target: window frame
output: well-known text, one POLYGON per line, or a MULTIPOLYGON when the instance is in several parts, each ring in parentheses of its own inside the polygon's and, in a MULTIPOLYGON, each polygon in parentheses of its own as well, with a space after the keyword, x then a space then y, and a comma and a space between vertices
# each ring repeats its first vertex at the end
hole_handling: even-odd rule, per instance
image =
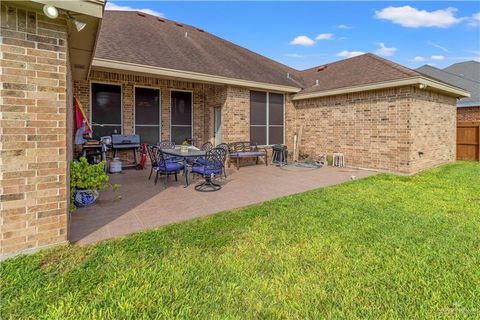
MULTIPOLYGON (((265 129, 266 127, 266 144, 259 146, 270 146, 274 145, 270 143, 270 138, 269 134, 270 124, 269 122, 270 114, 269 106, 270 100, 270 94, 277 94, 282 95, 282 113, 283 117, 282 132, 282 140, 283 140, 281 144, 285 144, 285 125, 286 121, 285 116, 285 93, 272 91, 249 90, 250 94, 249 99, 250 99, 249 104, 249 113, 251 109, 251 92, 260 92, 266 94, 266 122, 265 129)), ((251 125, 251 114, 249 114, 249 134, 251 141, 251 127, 264 127, 263 125, 251 125)), ((273 127, 280 127, 280 125, 271 125, 273 127)))
POLYGON ((92 135, 93 137, 94 125, 92 120, 93 106, 93 84, 100 84, 118 86, 120 87, 120 109, 121 117, 120 122, 121 120, 120 126, 121 130, 120 134, 123 134, 124 130, 124 114, 123 93, 123 84, 121 83, 109 82, 104 81, 90 80, 89 83, 89 106, 90 104, 89 113, 89 123, 91 124, 92 130, 92 135))
MULTIPOLYGON (((194 90, 178 89, 170 88, 169 91, 170 102, 169 111, 169 131, 170 141, 173 141, 172 136, 172 92, 186 92, 190 93, 191 97, 191 126, 190 124, 191 130, 191 135, 190 139, 194 139, 194 90)), ((183 125, 176 125, 174 126, 183 127, 187 127, 189 126, 183 125)))
MULTIPOLYGON (((158 125, 159 129, 159 133, 158 142, 162 141, 162 105, 161 92, 161 88, 157 87, 150 86, 134 85, 133 90, 133 133, 136 134, 136 125, 137 127, 136 120, 136 88, 152 89, 157 90, 158 90, 159 98, 159 123, 158 125)), ((138 126, 151 127, 156 127, 156 125, 140 125, 138 126)))

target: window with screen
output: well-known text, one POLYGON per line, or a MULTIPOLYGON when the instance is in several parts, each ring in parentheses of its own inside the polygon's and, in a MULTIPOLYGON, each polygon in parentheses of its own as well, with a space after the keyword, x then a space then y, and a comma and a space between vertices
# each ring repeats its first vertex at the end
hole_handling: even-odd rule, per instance
POLYGON ((192 96, 191 92, 171 91, 171 140, 177 144, 181 144, 184 140, 188 139, 192 139, 192 96))
POLYGON ((121 86, 108 84, 92 83, 91 86, 91 103, 92 111, 91 109, 92 122, 93 136, 96 140, 103 136, 110 136, 115 133, 122 134, 122 117, 121 113, 122 109, 121 102, 121 86))
POLYGON ((160 90, 158 89, 135 87, 135 133, 139 135, 142 143, 146 143, 150 145, 156 145, 161 140, 160 137, 160 90))
POLYGON ((251 91, 250 94, 250 141, 261 145, 284 144, 284 98, 282 94, 270 93, 265 92, 251 91))

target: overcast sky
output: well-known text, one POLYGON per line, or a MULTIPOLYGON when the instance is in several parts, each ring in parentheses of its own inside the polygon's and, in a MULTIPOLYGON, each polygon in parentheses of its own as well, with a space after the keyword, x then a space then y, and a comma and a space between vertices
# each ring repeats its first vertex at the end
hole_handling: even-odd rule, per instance
POLYGON ((480 1, 462 2, 452 1, 430 2, 386 2, 382 1, 370 2, 234 2, 181 2, 147 1, 108 1, 107 10, 138 10, 202 28, 209 32, 273 59, 298 69, 303 69, 323 64, 367 52, 371 52, 412 68, 427 64, 442 68, 454 63, 467 60, 480 60, 480 1))

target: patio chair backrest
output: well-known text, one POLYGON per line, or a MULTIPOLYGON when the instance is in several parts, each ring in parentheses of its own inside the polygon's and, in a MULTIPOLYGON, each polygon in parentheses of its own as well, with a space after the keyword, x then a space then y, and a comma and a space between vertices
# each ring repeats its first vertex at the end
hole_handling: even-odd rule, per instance
POLYGON ((203 151, 210 151, 213 147, 212 143, 210 142, 205 142, 201 147, 200 149, 203 151))
POLYGON ((160 141, 157 146, 161 149, 174 149, 175 147, 175 142, 166 140, 162 141, 160 141))
POLYGON ((204 166, 210 170, 223 170, 224 164, 226 157, 226 153, 224 149, 220 148, 214 148, 206 153, 204 166))
POLYGON ((152 166, 156 166, 159 162, 159 156, 158 151, 156 146, 149 146, 151 145, 147 146, 148 153, 151 163, 152 166))
POLYGON ((229 150, 230 149, 228 144, 224 143, 222 143, 218 145, 217 144, 216 148, 220 148, 225 150, 226 154, 228 154, 229 150))

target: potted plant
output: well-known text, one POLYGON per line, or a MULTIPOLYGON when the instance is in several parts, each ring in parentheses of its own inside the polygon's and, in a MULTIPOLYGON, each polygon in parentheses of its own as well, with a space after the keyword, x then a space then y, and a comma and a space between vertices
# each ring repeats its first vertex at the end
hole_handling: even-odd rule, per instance
POLYGON ((70 183, 71 205, 72 212, 77 207, 84 207, 92 204, 97 200, 100 190, 110 187, 115 191, 119 189, 119 185, 111 185, 109 182, 109 177, 104 170, 105 166, 105 160, 97 164, 90 164, 85 157, 81 157, 78 161, 71 162, 70 169, 70 183))

